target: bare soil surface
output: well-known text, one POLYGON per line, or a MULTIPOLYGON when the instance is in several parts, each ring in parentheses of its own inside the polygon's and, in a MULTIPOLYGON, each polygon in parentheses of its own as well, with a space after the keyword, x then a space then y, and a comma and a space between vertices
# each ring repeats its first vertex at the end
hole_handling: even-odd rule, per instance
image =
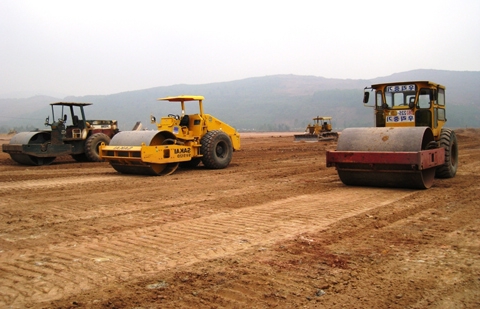
MULTIPOLYGON (((335 149, 335 142, 293 142, 293 133, 242 134, 242 150, 235 152, 230 166, 222 170, 208 170, 200 166, 189 170, 179 169, 171 176, 155 177, 118 174, 108 163, 77 163, 69 157, 58 158, 49 166, 34 167, 17 165, 6 153, 0 153, 0 308, 394 308, 480 308, 480 129, 458 129, 460 167, 454 179, 436 179, 432 188, 423 190, 347 187, 341 183, 334 168, 325 168, 325 151, 335 149)), ((0 142, 7 144, 10 136, 3 135, 0 142)))

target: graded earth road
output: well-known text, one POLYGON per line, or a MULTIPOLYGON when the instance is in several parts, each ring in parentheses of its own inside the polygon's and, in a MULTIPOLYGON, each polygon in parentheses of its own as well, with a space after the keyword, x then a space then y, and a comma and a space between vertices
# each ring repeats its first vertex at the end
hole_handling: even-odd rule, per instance
MULTIPOLYGON (((325 168, 325 152, 336 148, 336 142, 293 142, 293 133, 241 134, 242 150, 235 152, 230 167, 220 170, 206 170, 202 165, 193 169, 180 169, 170 176, 143 176, 118 174, 108 163, 77 163, 69 157, 58 158, 49 166, 34 167, 17 165, 6 153, 0 153, 0 308, 403 308, 480 308, 480 129, 457 129, 460 166, 454 179, 436 179, 431 189, 423 190, 347 187, 341 183, 334 168, 325 168)), ((8 143, 10 136, 1 135, 0 143, 8 143)))

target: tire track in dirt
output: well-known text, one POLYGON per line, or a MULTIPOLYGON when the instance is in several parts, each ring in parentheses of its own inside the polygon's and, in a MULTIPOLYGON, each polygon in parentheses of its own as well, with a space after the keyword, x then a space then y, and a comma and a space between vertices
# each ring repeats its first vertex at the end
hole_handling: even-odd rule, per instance
MULTIPOLYGON (((250 308, 254 302, 262 308, 271 307, 285 308, 283 301, 292 297, 298 297, 305 295, 305 288, 311 286, 311 283, 306 280, 305 276, 291 273, 287 276, 281 273, 277 272, 273 274, 265 274, 265 269, 252 266, 251 273, 246 275, 242 275, 242 281, 247 282, 249 287, 273 286, 280 287, 275 290, 271 294, 265 293, 264 289, 249 288, 237 281, 231 281, 218 287, 202 290, 202 297, 208 299, 211 297, 217 298, 219 303, 226 308, 250 308), (268 298, 269 302, 258 304, 259 299, 266 301, 268 298), (251 274, 254 272, 259 275, 251 274)), ((193 303, 191 307, 195 306, 193 303)))
MULTIPOLYGON (((74 242, 63 243, 43 248, 32 248, 10 252, 0 252, 0 306, 19 306, 39 300, 46 301, 63 297, 106 284, 155 273, 169 268, 192 264, 200 261, 227 256, 252 249, 261 250, 279 241, 293 237, 298 234, 320 230, 337 221, 399 200, 416 192, 408 190, 382 190, 365 188, 347 191, 333 190, 325 193, 313 195, 303 195, 285 199, 276 200, 258 205, 181 221, 134 229, 99 237, 83 237, 74 242)), ((139 218, 135 226, 144 226, 139 218)))
POLYGON ((28 190, 35 189, 44 189, 66 187, 70 187, 77 186, 81 184, 92 182, 97 182, 99 183, 103 181, 110 182, 118 180, 122 180, 122 176, 118 175, 106 175, 104 176, 97 176, 63 177, 58 177, 54 178, 42 179, 19 181, 4 183, 0 186, 0 193, 7 192, 28 190))
MULTIPOLYGON (((396 257, 384 263, 385 273, 394 272, 403 278, 403 281, 415 282, 426 278, 420 278, 422 270, 428 269, 430 273, 435 273, 438 281, 447 280, 449 272, 461 274, 461 269, 468 267, 472 273, 479 273, 480 263, 471 257, 479 254, 479 241, 472 242, 471 239, 478 239, 478 219, 459 224, 455 227, 444 228, 442 221, 451 220, 458 222, 462 222, 462 212, 455 213, 456 204, 469 204, 479 188, 477 184, 465 191, 465 198, 454 201, 439 204, 445 207, 433 208, 412 205, 413 211, 407 207, 402 211, 393 211, 398 215, 380 229, 355 229, 359 235, 387 240, 391 238, 392 233, 398 233, 402 235, 409 233, 408 238, 414 238, 430 247, 425 250, 418 250, 417 245, 410 247, 396 244, 392 247, 390 242, 382 247, 387 248, 387 252, 378 254, 389 254, 396 257), (449 246, 445 244, 445 236, 455 238, 450 242, 459 245, 460 250, 455 246, 449 246), (470 233, 472 237, 468 243, 461 244, 461 240, 466 233, 470 233), (449 264, 453 257, 460 257, 460 263, 453 265, 449 264)), ((210 288, 199 288, 204 286, 199 283, 198 292, 202 299, 215 299, 219 306, 227 308, 248 308, 254 302, 260 307, 295 307, 286 305, 283 301, 290 300, 294 297, 315 299, 320 287, 325 285, 325 281, 318 281, 318 264, 306 264, 302 264, 302 255, 298 256, 299 260, 282 261, 278 264, 283 271, 272 272, 271 268, 261 266, 263 254, 254 255, 261 261, 246 268, 247 275, 243 274, 241 269, 236 270, 239 274, 234 280, 221 283, 210 288), (269 290, 261 287, 271 287, 271 293, 256 294, 256 286, 261 291, 269 290), (290 267, 299 269, 304 267, 304 271, 287 271, 290 267), (251 289, 246 290, 245 281, 251 289)), ((424 194, 391 204, 384 200, 380 200, 384 210, 397 207, 424 194)), ((438 299, 451 292, 452 288, 451 284, 446 284, 444 288, 435 293, 438 299)), ((188 306, 193 307, 199 303, 195 300, 196 296, 182 301, 188 306)), ((454 280, 456 286, 462 286, 466 281, 458 275, 454 280)), ((267 264, 275 260, 275 254, 271 254, 262 261, 267 264)), ((299 236, 295 241, 307 243, 314 240, 299 236)), ((430 307, 425 303, 419 302, 416 307, 430 307)), ((435 200, 435 193, 425 200, 435 200)), ((330 289, 330 293, 335 299, 334 287, 330 289)), ((328 307, 317 303, 311 307, 328 307)), ((193 278, 200 272, 193 271, 193 278)), ((430 201, 426 201, 426 205, 431 205, 430 201)), ((164 308, 176 308, 172 305, 164 308)), ((335 252, 343 252, 342 248, 335 252)), ((383 218, 388 222, 388 216, 383 218)), ((343 239, 349 238, 346 234, 343 239)), ((196 293, 196 288, 191 289, 196 293)), ((370 297, 374 297, 374 291, 370 297)), ((442 308, 447 306, 437 306, 442 308)))
MULTIPOLYGON (((108 194, 105 200, 96 199, 95 209, 90 208, 91 201, 83 199, 82 194, 83 190, 77 185, 77 195, 69 194, 63 197, 59 205, 57 196, 61 196, 65 193, 53 191, 46 196, 42 197, 42 201, 49 207, 39 208, 35 207, 28 209, 29 216, 22 218, 22 224, 10 225, 9 217, 5 216, 4 221, 0 223, 0 245, 9 246, 4 243, 15 243, 16 248, 26 248, 37 246, 40 238, 48 245, 49 234, 54 233, 59 229, 63 230, 62 237, 62 242, 75 241, 79 234, 83 237, 101 233, 113 225, 117 231, 135 228, 140 225, 144 227, 163 224, 167 222, 189 220, 216 211, 213 209, 205 210, 205 202, 215 204, 219 202, 214 196, 228 195, 230 198, 245 194, 246 190, 232 189, 224 192, 220 195, 208 193, 163 200, 158 201, 149 197, 137 201, 128 207, 111 208, 113 204, 117 202, 114 194, 108 194), (196 208, 193 212, 190 208, 198 204, 204 204, 203 208, 196 208), (172 207, 176 209, 172 214, 172 207), (115 218, 114 224, 111 217, 115 218), (74 225, 74 229, 68 228, 74 225)), ((4 205, 6 210, 9 204, 15 203, 18 196, 13 195, 0 201, 0 210, 4 205)), ((259 187, 250 186, 247 191, 255 192, 259 187)), ((135 193, 139 194, 139 189, 134 189, 135 193)), ((0 219, 2 219, 2 213, 0 213, 0 219)))

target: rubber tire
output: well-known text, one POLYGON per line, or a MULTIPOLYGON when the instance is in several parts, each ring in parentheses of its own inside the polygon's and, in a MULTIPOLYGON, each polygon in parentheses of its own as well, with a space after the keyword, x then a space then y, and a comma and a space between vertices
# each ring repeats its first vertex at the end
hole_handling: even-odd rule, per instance
POLYGON ((99 147, 102 142, 106 144, 107 145, 109 145, 111 139, 106 135, 103 133, 96 133, 87 138, 87 139, 85 143, 85 154, 89 162, 100 162, 104 161, 100 158, 99 151, 99 147))
POLYGON ((218 130, 214 130, 208 132, 201 140, 201 145, 202 161, 203 165, 207 168, 214 169, 221 169, 227 167, 232 159, 233 151, 232 143, 229 136, 222 131, 218 130))
POLYGON ((435 176, 438 178, 453 178, 456 174, 458 166, 458 146, 457 139, 455 133, 452 129, 446 129, 442 129, 439 141, 439 146, 445 148, 445 164, 437 167, 435 176))

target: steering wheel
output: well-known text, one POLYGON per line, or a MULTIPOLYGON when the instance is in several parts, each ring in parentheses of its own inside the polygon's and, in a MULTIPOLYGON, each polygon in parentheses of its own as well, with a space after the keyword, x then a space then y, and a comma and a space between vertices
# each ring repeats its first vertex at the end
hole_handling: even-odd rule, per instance
POLYGON ((177 120, 181 119, 180 118, 180 116, 178 115, 172 114, 168 114, 168 117, 171 117, 177 120))
POLYGON ((63 118, 59 118, 58 120, 61 124, 62 123, 67 121, 67 115, 65 114, 63 118))

